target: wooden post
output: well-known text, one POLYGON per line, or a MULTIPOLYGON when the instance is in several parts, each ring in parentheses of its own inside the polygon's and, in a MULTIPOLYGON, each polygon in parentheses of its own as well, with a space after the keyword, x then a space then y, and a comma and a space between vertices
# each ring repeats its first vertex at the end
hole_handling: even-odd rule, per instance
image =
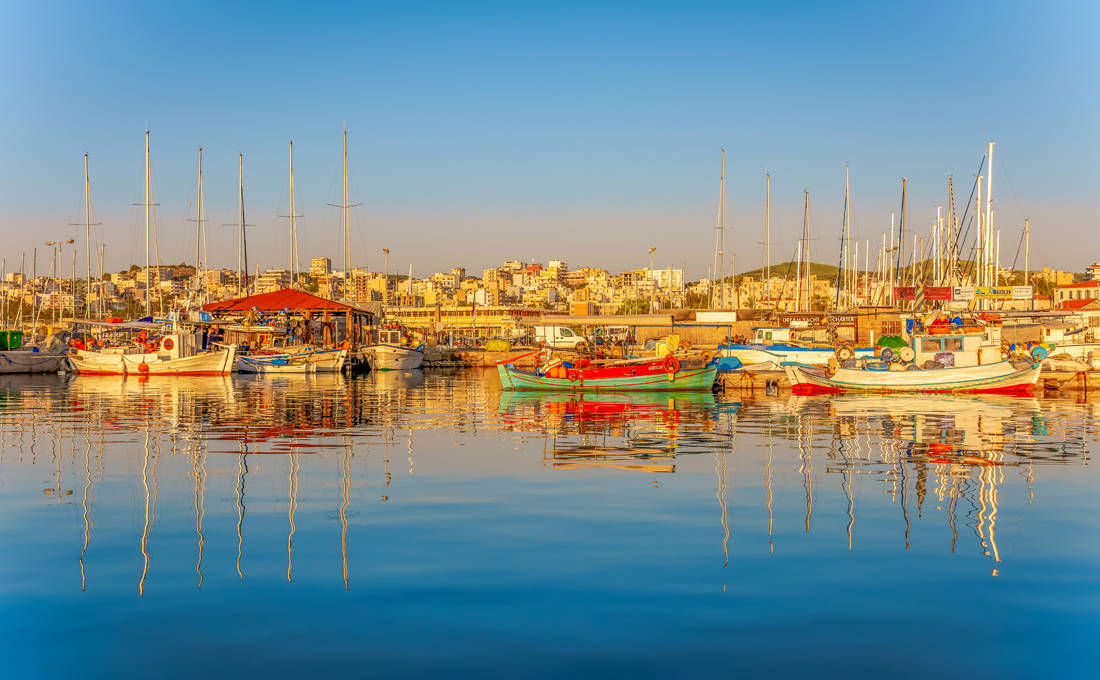
POLYGON ((331 322, 331 310, 325 310, 323 317, 324 324, 322 341, 324 346, 330 349, 334 339, 331 326, 329 325, 331 322))

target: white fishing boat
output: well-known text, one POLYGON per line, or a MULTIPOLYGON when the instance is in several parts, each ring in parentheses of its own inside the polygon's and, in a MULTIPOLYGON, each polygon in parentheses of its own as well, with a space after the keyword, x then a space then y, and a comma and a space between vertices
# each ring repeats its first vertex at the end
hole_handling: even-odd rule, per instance
POLYGON ((406 345, 405 334, 400 328, 384 328, 377 331, 377 342, 364 349, 368 363, 372 371, 398 370, 413 370, 422 368, 424 356, 422 348, 406 345))
POLYGON ((297 359, 290 355, 238 355, 235 360, 235 370, 240 373, 281 374, 311 374, 317 372, 317 364, 297 359))
POLYGON ((79 350, 68 357, 77 372, 83 375, 121 375, 154 376, 171 375, 194 376, 227 375, 233 371, 236 348, 231 345, 217 345, 205 351, 201 347, 202 333, 169 333, 153 341, 118 347, 110 347, 95 351, 79 350))
POLYGON ((919 369, 912 365, 907 369, 896 370, 898 366, 886 369, 870 368, 840 368, 832 369, 790 362, 784 363, 783 368, 795 394, 839 393, 844 392, 948 392, 1029 394, 1039 378, 1041 363, 1025 360, 1007 360, 983 365, 947 368, 919 369))
MULTIPOLYGON (((267 358, 283 358, 290 364, 304 363, 311 367, 308 372, 342 372, 347 363, 349 352, 346 348, 325 349, 307 345, 283 346, 272 345, 262 348, 273 354, 267 354, 267 358)), ((265 358, 262 353, 258 358, 265 358)))
MULTIPOLYGON (((778 365, 784 362, 795 362, 813 365, 824 365, 836 355, 836 347, 816 347, 797 342, 791 335, 792 329, 787 327, 758 327, 753 329, 753 337, 751 343, 719 345, 717 352, 717 358, 736 358, 742 365, 759 364, 770 362, 778 365)), ((874 347, 850 348, 851 358, 866 358, 874 355, 874 347)))

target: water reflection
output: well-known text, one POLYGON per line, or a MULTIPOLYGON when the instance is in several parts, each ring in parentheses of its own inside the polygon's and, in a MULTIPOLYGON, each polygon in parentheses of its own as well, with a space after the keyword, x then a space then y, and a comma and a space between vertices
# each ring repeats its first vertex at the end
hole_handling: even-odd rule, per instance
MULTIPOLYGON (((351 379, 336 375, 137 380, 105 377, 0 376, 0 470, 49 468, 51 481, 42 494, 55 504, 70 504, 74 486, 80 489, 79 585, 82 591, 94 584, 97 522, 113 536, 126 528, 117 515, 128 486, 141 490, 137 595, 146 596, 148 581, 159 569, 175 574, 176 564, 159 560, 157 550, 182 540, 177 526, 159 531, 158 510, 175 518, 185 503, 196 590, 206 581, 208 485, 232 485, 233 569, 239 581, 276 561, 265 546, 255 558, 244 559, 252 533, 269 545, 271 520, 277 513, 285 539, 285 583, 296 582, 295 548, 321 539, 326 518, 315 509, 325 504, 334 514, 343 590, 350 590, 356 539, 399 515, 356 516, 355 506, 388 501, 399 484, 407 502, 431 503, 442 479, 481 480, 503 467, 516 484, 567 498, 589 479, 618 480, 620 471, 649 476, 648 486, 663 490, 659 479, 681 473, 706 479, 707 492, 688 482, 649 500, 709 508, 723 567, 759 547, 776 557, 778 536, 788 543, 823 532, 840 537, 847 552, 871 546, 869 535, 893 536, 902 552, 913 549, 917 524, 934 512, 951 535, 940 551, 976 550, 997 576, 1005 558, 1002 514, 1007 503, 1015 523, 1025 522, 1045 469, 1086 465, 1095 407, 1087 403, 989 397, 869 396, 762 398, 740 402, 707 393, 573 395, 501 392, 490 377, 474 372, 450 374, 394 373, 351 379), (540 463, 540 470, 517 466, 511 458, 516 452, 540 463), (407 464, 394 471, 391 458, 403 449, 407 464), (164 511, 158 496, 163 483, 172 497, 164 511), (106 498, 96 491, 109 477, 111 492, 106 498), (373 472, 367 463, 372 454, 383 459, 373 472), (385 493, 370 496, 355 491, 376 487, 385 493), (417 448, 430 441, 426 464, 417 448), (50 450, 49 462, 38 459, 45 445, 50 450), (105 473, 107 460, 117 461, 117 469, 105 473)), ((27 488, 14 480, 2 503, 22 507, 10 494, 27 488)), ((104 560, 121 559, 112 548, 104 547, 104 560)), ((219 490, 217 518, 225 517, 219 490)), ((922 544, 937 538, 926 529, 922 544)))

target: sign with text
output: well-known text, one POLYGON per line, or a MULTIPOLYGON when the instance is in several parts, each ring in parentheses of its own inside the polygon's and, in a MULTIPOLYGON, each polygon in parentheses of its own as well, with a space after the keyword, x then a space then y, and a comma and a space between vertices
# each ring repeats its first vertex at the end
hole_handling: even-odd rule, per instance
POLYGON ((952 299, 952 288, 948 286, 924 286, 924 296, 927 301, 948 301, 952 299))
POLYGON ((1012 286, 1012 299, 1017 300, 1030 300, 1033 296, 1033 286, 1012 286))
POLYGON ((952 294, 953 300, 960 301, 972 301, 975 297, 975 287, 971 286, 964 286, 960 287, 954 287, 952 290, 952 294))
POLYGON ((913 287, 896 287, 894 290, 894 297, 896 300, 907 301, 915 300, 916 296, 916 289, 913 287))
POLYGON ((990 300, 1006 300, 1013 299, 1013 287, 1003 286, 979 286, 975 288, 975 297, 979 299, 990 300))

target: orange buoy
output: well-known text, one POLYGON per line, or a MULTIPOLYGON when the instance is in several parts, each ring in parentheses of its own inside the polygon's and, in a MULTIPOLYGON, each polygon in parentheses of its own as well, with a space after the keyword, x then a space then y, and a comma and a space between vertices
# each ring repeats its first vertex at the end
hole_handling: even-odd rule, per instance
POLYGON ((163 341, 163 347, 167 350, 171 350, 174 346, 174 341, 170 338, 165 338, 163 341))
POLYGON ((139 373, 146 374, 150 371, 148 364, 144 363, 139 364, 138 369, 139 373))
POLYGON ((677 372, 680 368, 680 362, 676 357, 672 355, 668 355, 664 361, 664 367, 667 372, 672 373, 677 372))

